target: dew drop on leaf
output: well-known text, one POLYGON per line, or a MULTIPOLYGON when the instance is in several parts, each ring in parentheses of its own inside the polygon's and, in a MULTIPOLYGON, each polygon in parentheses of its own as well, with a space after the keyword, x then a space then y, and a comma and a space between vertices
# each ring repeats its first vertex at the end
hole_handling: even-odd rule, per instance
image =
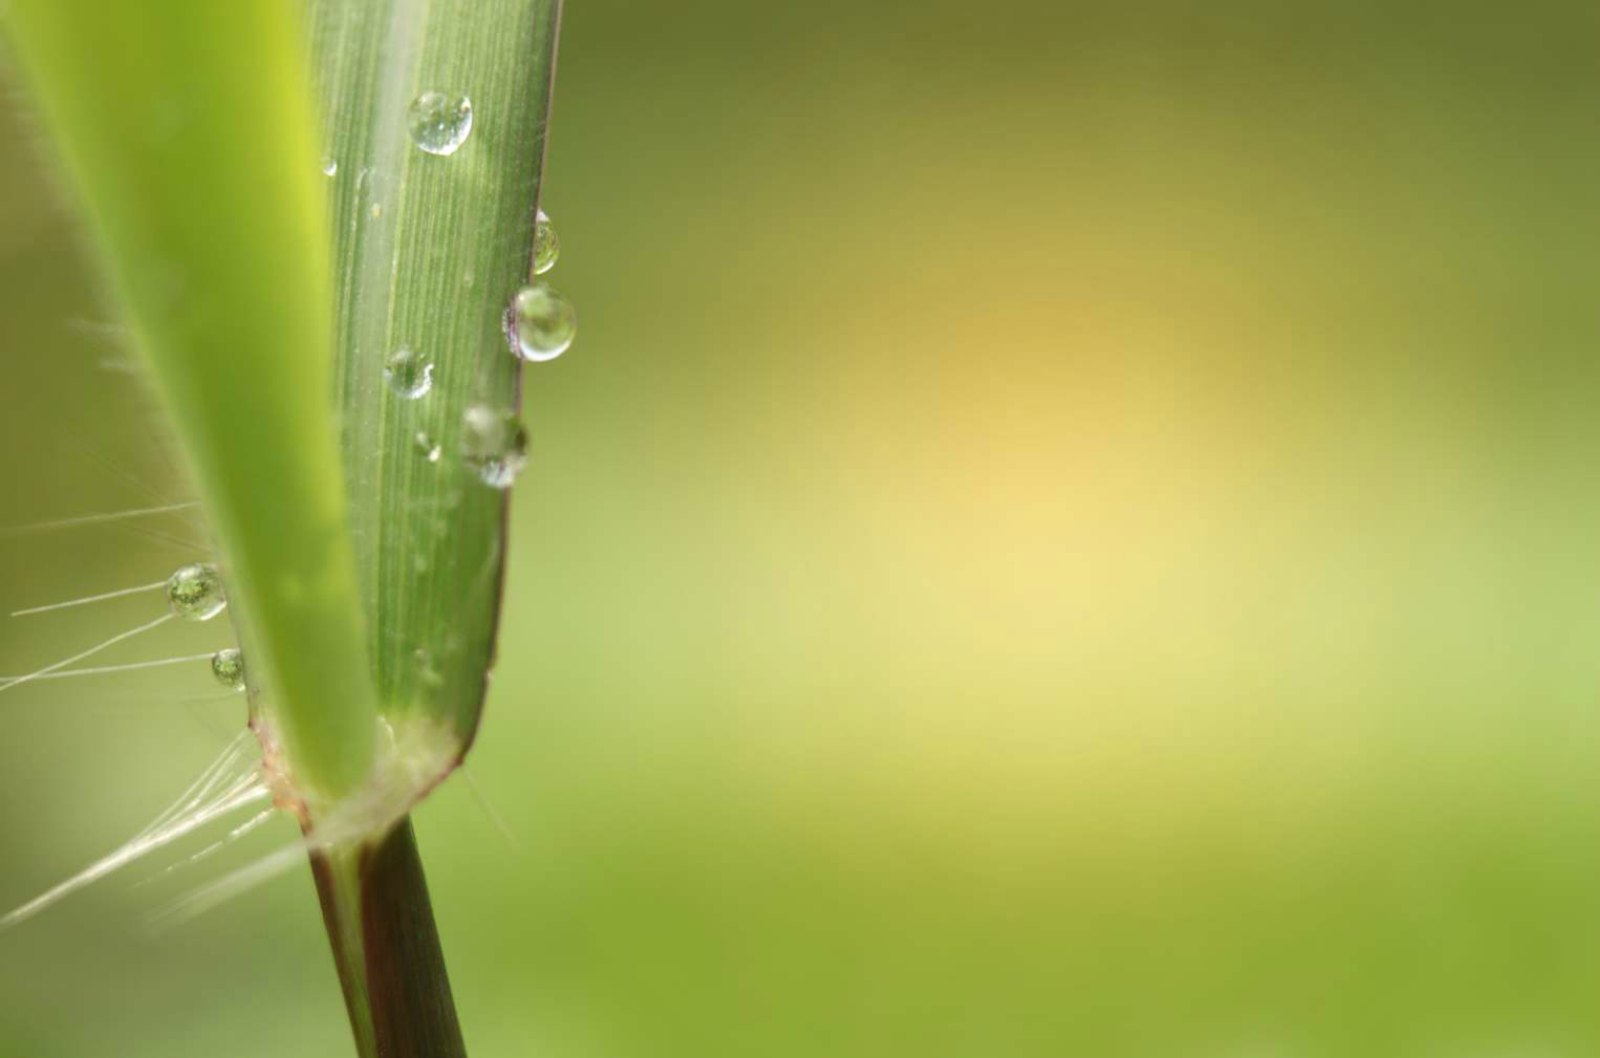
POLYGON ((432 651, 419 647, 413 653, 419 679, 426 687, 437 688, 443 685, 444 680, 432 651))
POLYGON ((555 265, 559 257, 560 247, 559 239, 547 214, 540 208, 537 217, 534 240, 533 274, 542 275, 550 271, 555 265))
POLYGON ((411 104, 408 117, 410 137, 417 147, 430 154, 441 156, 451 155, 466 141, 472 129, 473 113, 470 100, 465 95, 452 95, 430 90, 418 96, 411 104))
POLYGON ((226 600, 220 575, 216 567, 207 563, 193 563, 177 569, 167 581, 166 594, 172 612, 182 618, 197 621, 210 620, 226 608, 226 600))
POLYGON ((510 314, 512 345, 514 353, 523 360, 538 362, 552 360, 567 350, 573 342, 576 331, 576 311, 571 302, 546 284, 540 283, 520 290, 514 298, 510 314))
POLYGON ((497 489, 505 489, 510 487, 527 462, 527 431, 514 412, 476 403, 464 410, 462 422, 461 455, 464 465, 486 484, 497 489))
POLYGON ((402 347, 391 355, 385 363, 384 370, 385 379, 395 394, 403 399, 414 400, 425 396, 432 388, 433 363, 423 355, 402 347))
POLYGON ((321 172, 328 177, 333 177, 337 174, 338 168, 338 164, 336 160, 330 156, 324 158, 321 164, 321 172))
POLYGON ((431 435, 424 431, 418 431, 413 438, 414 450, 430 463, 438 463, 442 454, 442 446, 431 435))
POLYGON ((228 688, 236 691, 245 689, 246 681, 244 663, 241 651, 236 648, 226 648, 215 652, 210 661, 212 673, 219 683, 228 688))

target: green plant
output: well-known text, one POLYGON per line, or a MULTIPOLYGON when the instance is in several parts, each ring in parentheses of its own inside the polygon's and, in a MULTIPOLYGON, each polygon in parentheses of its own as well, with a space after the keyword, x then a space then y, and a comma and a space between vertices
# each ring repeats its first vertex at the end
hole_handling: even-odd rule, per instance
POLYGON ((536 220, 560 0, 253 0, 164 0, 105 5, 86 0, 12 0, 4 24, 84 209, 108 282, 153 370, 225 558, 224 575, 249 674, 250 723, 264 750, 263 774, 276 802, 301 820, 360 1054, 464 1054, 407 812, 455 768, 474 740, 492 660, 505 544, 506 490, 522 460, 518 351, 535 360, 570 341, 570 306, 545 288, 517 299, 536 271, 536 220))

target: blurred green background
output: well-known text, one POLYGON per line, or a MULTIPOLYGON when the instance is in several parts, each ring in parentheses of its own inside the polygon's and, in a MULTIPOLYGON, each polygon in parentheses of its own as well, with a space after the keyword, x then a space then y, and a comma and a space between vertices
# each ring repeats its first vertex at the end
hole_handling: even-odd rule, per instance
MULTIPOLYGON (((574 352, 527 374, 535 459, 518 488, 502 657, 471 771, 423 806, 417 822, 469 1045, 478 1058, 1045 1058, 1563 1058, 1600 1052, 1600 309, 1600 16, 1590 4, 1298 3, 654 3, 578 0, 568 5, 546 199, 565 246, 555 277, 583 316, 574 352)), ((194 920, 152 930, 151 911, 292 838, 282 819, 212 859, 162 874, 205 840, 188 842, 0 937, 0 1056, 345 1055, 345 1019, 308 875, 301 868, 194 920)), ((0 506, 7 524, 185 497, 175 455, 95 289, 12 77, 0 113, 0 506)), ((18 904, 139 830, 217 753, 242 718, 201 667, 17 689, 0 699, 0 905, 18 904)), ((197 551, 198 524, 169 520, 0 539, 0 605, 14 608, 158 579, 197 551)), ((0 633, 0 671, 22 672, 140 622, 149 600, 10 621, 0 633)), ((224 628, 165 629, 106 660, 138 660, 226 644, 224 628)))

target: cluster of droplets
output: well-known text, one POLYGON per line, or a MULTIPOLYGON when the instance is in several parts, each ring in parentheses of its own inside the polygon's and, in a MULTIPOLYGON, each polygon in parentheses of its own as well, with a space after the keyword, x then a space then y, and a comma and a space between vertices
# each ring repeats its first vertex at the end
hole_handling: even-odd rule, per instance
MULTIPOLYGON (((13 617, 59 611, 158 590, 165 600, 167 612, 154 619, 120 632, 91 647, 20 676, 0 676, 0 691, 37 681, 96 676, 192 662, 196 657, 175 657, 119 664, 83 666, 79 664, 107 649, 175 619, 196 622, 210 621, 227 609, 227 599, 220 570, 209 562, 195 562, 182 565, 161 581, 13 611, 13 617)), ((244 689, 243 662, 238 649, 226 649, 209 656, 214 676, 232 689, 244 689)), ((153 513, 148 509, 69 521, 64 524, 78 524, 153 513)))
MULTIPOLYGON (((458 454, 464 467, 491 488, 509 489, 527 462, 527 432, 514 411, 479 403, 470 406, 462 413, 458 454)), ((504 317, 510 352, 521 362, 541 362, 555 359, 570 347, 576 335, 576 311, 572 303, 541 279, 517 291, 504 317)), ((453 155, 466 143, 472 131, 474 118, 471 100, 463 94, 429 90, 414 98, 407 113, 407 131, 414 146, 438 158, 453 155)), ((399 400, 420 401, 432 390, 435 364, 426 354, 403 346, 392 353, 383 364, 384 381, 399 400)), ((531 274, 542 277, 557 264, 561 243, 548 215, 541 208, 536 215, 531 274)), ((414 453, 431 464, 440 463, 446 447, 430 432, 420 429, 411 434, 414 453)), ((337 171, 337 163, 330 157, 324 161, 323 172, 332 177, 337 171)))
MULTIPOLYGON (((506 315, 512 354, 524 362, 542 362, 555 359, 570 347, 576 335, 577 317, 574 305, 546 282, 540 281, 518 290, 506 315)), ((536 220, 532 271, 535 276, 543 276, 555 266, 560 254, 560 242, 548 215, 540 208, 536 220)))
MULTIPOLYGON (((226 610, 227 600, 220 571, 214 564, 200 562, 187 564, 177 569, 166 581, 164 591, 170 611, 176 616, 191 621, 208 621, 226 610)), ((231 690, 240 691, 245 689, 246 683, 243 655, 238 648, 224 648, 213 654, 210 660, 211 672, 218 682, 231 690)))

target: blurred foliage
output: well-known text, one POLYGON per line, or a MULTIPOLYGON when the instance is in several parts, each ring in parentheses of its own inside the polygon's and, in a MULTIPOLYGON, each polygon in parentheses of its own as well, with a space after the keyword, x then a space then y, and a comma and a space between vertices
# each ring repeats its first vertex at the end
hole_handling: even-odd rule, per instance
MULTIPOLYGON (((1561 1058, 1600 1048, 1600 822, 1595 810, 1600 573, 1593 247, 1600 244, 1596 15, 1583 5, 1303 4, 644 4, 589 0, 568 8, 546 201, 564 242, 556 277, 584 317, 574 351, 527 376, 534 459, 515 495, 505 640, 471 774, 520 842, 510 849, 462 780, 442 789, 417 819, 469 1047, 476 1057, 707 1058, 790 1055, 1561 1058)), ((299 873, 154 937, 141 924, 162 893, 215 877, 216 861, 145 889, 113 882, 0 940, 0 1055, 342 1054, 343 1022, 307 879, 299 873)), ((142 501, 133 480, 177 490, 130 377, 97 366, 113 356, 56 196, 20 146, 0 166, 0 286, 8 388, 3 443, 10 522, 142 501)), ((214 751, 234 704, 163 705, 206 690, 170 674, 13 696, 0 783, 1 903, 22 899, 141 826, 214 751)), ((186 552, 130 531, 5 540, 0 588, 20 605, 157 576, 186 552)), ((0 656, 14 670, 121 626, 116 608, 7 630, 0 656)), ((241 861, 291 836, 279 829, 232 853, 241 861)))

